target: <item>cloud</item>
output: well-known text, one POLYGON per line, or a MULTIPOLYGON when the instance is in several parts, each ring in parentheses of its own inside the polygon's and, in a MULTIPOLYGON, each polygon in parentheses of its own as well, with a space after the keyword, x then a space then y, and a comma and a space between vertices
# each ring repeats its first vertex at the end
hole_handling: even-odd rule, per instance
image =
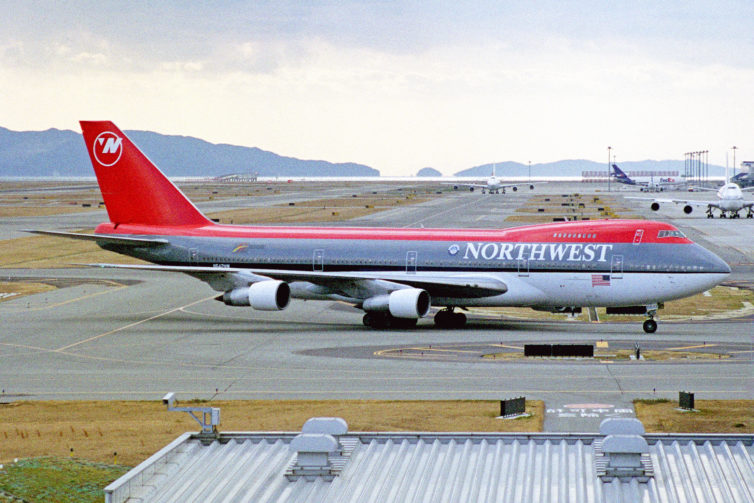
POLYGON ((70 5, 55 23, 49 19, 27 32, 0 21, 0 28, 10 28, 0 39, 0 103, 6 127, 45 129, 52 126, 76 128, 77 118, 111 118, 130 128, 197 136, 213 141, 255 146, 298 157, 363 162, 388 173, 414 173, 420 167, 433 166, 447 173, 499 159, 539 162, 571 157, 600 159, 609 143, 620 158, 677 157, 687 150, 717 149, 721 156, 735 142, 743 151, 754 111, 751 39, 740 35, 741 20, 732 20, 733 31, 712 40, 712 26, 689 30, 704 21, 694 3, 683 13, 671 7, 640 9, 616 6, 612 12, 598 2, 577 12, 570 3, 538 1, 535 7, 493 2, 484 4, 380 2, 282 2, 221 6, 164 2, 119 10, 106 2, 86 16, 70 5), (671 21, 651 17, 659 15, 680 17, 671 21))

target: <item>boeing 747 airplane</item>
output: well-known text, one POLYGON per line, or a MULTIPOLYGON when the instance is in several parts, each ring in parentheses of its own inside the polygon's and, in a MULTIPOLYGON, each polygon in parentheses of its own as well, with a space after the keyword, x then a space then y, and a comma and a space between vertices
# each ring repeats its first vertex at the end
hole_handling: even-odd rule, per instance
POLYGON ((283 310, 292 298, 346 302, 364 311, 363 323, 374 328, 409 327, 428 314, 432 305, 442 309, 433 316, 437 327, 463 327, 467 317, 456 310, 472 306, 522 306, 553 311, 600 306, 640 309, 647 317, 643 327, 647 333, 658 329, 654 317, 660 303, 706 291, 727 278, 731 268, 714 254, 689 240, 676 227, 662 222, 633 220, 609 220, 544 224, 507 229, 436 229, 240 226, 216 224, 204 216, 115 125, 107 120, 81 123, 85 142, 107 209, 109 221, 99 225, 93 235, 52 231, 32 231, 44 234, 95 241, 101 248, 150 261, 152 265, 92 264, 97 266, 185 273, 203 281, 219 293, 218 299, 230 306, 247 306, 260 310, 283 310))
MULTIPOLYGON (((525 184, 505 184, 500 178, 496 177, 496 168, 494 164, 493 165, 492 175, 486 180, 484 184, 474 183, 445 183, 445 185, 454 185, 454 189, 461 187, 468 187, 471 192, 478 188, 481 189, 482 194, 488 192, 491 194, 498 194, 500 193, 505 194, 507 187, 516 192, 519 185, 527 185, 525 184)), ((528 183, 530 190, 534 190, 534 185, 528 183)))
POLYGON ((631 178, 615 164, 612 164, 613 173, 610 174, 618 182, 623 184, 637 186, 643 192, 661 192, 665 190, 677 188, 683 183, 674 177, 666 176, 667 177, 655 176, 638 176, 631 178))
POLYGON ((739 218, 742 210, 747 210, 746 218, 754 218, 754 201, 748 201, 744 199, 743 192, 746 191, 754 190, 754 187, 742 189, 735 183, 730 182, 725 184, 718 189, 711 189, 700 187, 695 190, 717 190, 717 201, 705 200, 630 197, 627 199, 636 199, 651 200, 650 208, 654 211, 659 210, 661 203, 667 203, 682 204, 684 213, 691 214, 694 206, 699 206, 706 207, 706 213, 708 218, 714 218, 714 210, 719 210, 719 218, 739 218))

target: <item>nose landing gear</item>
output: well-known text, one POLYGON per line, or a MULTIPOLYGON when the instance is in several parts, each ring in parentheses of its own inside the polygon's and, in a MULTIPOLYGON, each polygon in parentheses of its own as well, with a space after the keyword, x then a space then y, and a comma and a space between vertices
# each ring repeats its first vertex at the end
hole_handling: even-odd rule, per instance
POLYGON ((658 307, 656 304, 651 306, 647 306, 646 312, 648 319, 644 321, 643 326, 643 330, 647 333, 652 333, 656 332, 657 328, 657 322, 654 320, 658 307))
POLYGON ((657 322, 653 319, 651 318, 646 320, 643 324, 643 328, 646 333, 652 333, 656 332, 657 328, 657 322))

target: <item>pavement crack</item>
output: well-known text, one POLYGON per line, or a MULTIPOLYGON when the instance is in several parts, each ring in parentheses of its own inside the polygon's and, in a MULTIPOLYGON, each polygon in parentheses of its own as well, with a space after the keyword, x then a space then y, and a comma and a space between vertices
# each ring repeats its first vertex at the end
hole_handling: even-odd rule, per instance
POLYGON ((615 376, 612 372, 611 365, 606 363, 605 367, 610 377, 614 380, 619 391, 622 397, 625 393, 617 376, 615 376))

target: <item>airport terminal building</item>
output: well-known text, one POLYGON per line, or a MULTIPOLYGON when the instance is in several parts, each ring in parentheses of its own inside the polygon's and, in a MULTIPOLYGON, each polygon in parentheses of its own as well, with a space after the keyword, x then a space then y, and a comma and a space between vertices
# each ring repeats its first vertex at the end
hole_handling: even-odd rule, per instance
POLYGON ((637 419, 608 419, 602 423, 599 434, 424 433, 351 433, 341 418, 312 418, 297 432, 204 433, 183 435, 106 488, 106 503, 145 502, 340 502, 378 503, 395 502, 580 502, 668 502, 754 502, 754 435, 673 434, 647 434, 637 419))

